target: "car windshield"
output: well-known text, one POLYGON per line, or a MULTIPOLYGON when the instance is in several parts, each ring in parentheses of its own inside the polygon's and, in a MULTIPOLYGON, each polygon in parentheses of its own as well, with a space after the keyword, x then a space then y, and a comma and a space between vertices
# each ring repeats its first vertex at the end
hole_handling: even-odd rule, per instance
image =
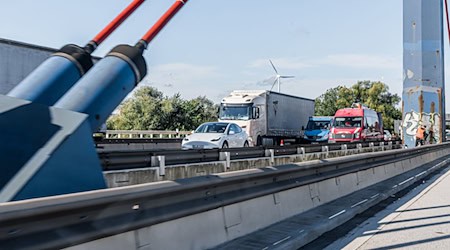
POLYGON ((330 122, 328 121, 309 121, 307 125, 307 130, 315 130, 324 129, 328 129, 330 122))
POLYGON ((219 119, 224 120, 246 120, 250 119, 251 109, 251 104, 239 105, 226 105, 222 104, 220 110, 219 115, 219 119))
POLYGON ((199 126, 195 131, 195 133, 224 133, 228 124, 226 123, 207 123, 199 126))
POLYGON ((361 127, 361 125, 362 117, 336 117, 334 123, 334 127, 341 128, 348 128, 361 127))

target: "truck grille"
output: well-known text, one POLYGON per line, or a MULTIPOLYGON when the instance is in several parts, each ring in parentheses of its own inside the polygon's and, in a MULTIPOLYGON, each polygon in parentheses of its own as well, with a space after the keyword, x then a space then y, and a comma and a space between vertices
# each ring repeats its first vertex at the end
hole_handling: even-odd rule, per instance
POLYGON ((351 139, 353 138, 353 134, 347 134, 341 133, 343 134, 336 134, 336 139, 351 139))

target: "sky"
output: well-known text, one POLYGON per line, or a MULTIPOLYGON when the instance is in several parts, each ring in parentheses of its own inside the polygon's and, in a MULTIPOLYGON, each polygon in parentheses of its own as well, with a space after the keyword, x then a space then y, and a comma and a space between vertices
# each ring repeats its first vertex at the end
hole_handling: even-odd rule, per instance
MULTIPOLYGON (((341 85, 350 86, 360 80, 381 81, 387 84, 391 92, 402 96, 402 56, 403 52, 402 29, 402 0, 326 0, 322 1, 300 0, 190 0, 153 41, 144 55, 148 65, 148 75, 140 84, 153 86, 169 96, 179 93, 186 99, 204 96, 217 103, 232 90, 243 89, 271 89, 275 74, 268 60, 272 60, 281 75, 295 75, 294 79, 282 79, 280 92, 313 99, 321 95, 328 89, 341 85)), ((132 0, 40 0, 15 0, 0 2, 0 37, 17 41, 55 48, 71 43, 83 46, 129 4, 132 0)), ((176 0, 148 0, 95 51, 93 55, 102 57, 118 44, 135 44, 166 10, 173 4, 176 0)), ((444 49, 448 49, 447 41, 444 49)))

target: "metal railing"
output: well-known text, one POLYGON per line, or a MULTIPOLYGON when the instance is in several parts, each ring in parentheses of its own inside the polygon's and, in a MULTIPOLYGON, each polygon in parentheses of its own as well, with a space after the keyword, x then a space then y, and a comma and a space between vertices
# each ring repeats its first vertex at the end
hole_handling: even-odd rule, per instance
POLYGON ((131 138, 129 139, 138 138, 143 138, 141 139, 148 138, 183 138, 187 135, 191 134, 193 132, 189 131, 181 131, 175 130, 177 131, 155 130, 107 130, 105 136, 105 138, 109 139, 113 139, 118 138, 118 139, 125 138, 131 138))

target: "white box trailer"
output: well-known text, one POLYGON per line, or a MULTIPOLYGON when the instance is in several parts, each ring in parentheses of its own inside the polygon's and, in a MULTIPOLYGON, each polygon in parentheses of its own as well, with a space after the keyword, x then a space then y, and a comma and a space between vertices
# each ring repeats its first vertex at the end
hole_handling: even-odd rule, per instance
POLYGON ((241 126, 248 133, 252 145, 279 145, 282 140, 293 140, 300 142, 303 138, 304 128, 306 125, 309 117, 314 115, 314 100, 266 90, 237 90, 230 93, 230 95, 222 99, 220 106, 219 121, 226 121, 233 122, 241 126))

